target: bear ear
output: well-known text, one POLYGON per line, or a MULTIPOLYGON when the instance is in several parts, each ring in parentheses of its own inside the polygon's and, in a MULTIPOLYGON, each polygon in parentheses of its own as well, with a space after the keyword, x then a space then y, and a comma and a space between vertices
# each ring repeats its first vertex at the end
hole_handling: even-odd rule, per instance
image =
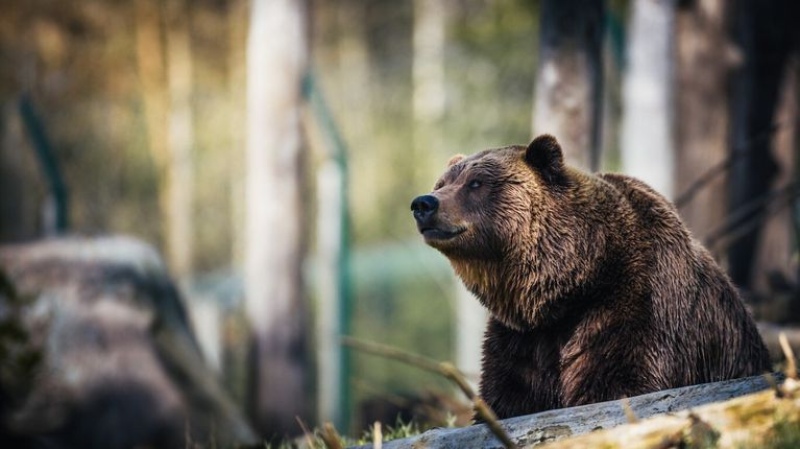
POLYGON ((447 168, 449 168, 456 164, 465 158, 466 157, 462 154, 458 154, 452 157, 451 157, 447 163, 447 168))
POLYGON ((561 184, 564 180, 564 166, 562 150, 557 140, 551 135, 545 134, 535 138, 528 146, 525 153, 525 160, 528 165, 539 173, 546 182, 554 184, 561 184))

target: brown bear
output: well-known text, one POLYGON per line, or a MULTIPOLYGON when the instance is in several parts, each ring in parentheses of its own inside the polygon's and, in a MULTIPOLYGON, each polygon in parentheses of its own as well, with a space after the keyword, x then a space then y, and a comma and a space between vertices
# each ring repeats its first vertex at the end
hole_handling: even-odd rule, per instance
POLYGON ((469 157, 455 156, 431 193, 415 198, 410 208, 425 242, 445 255, 462 281, 491 313, 484 338, 480 393, 500 418, 633 396, 670 388, 760 374, 770 369, 768 353, 753 321, 728 277, 683 225, 674 206, 643 182, 621 174, 589 174, 564 164, 561 147, 551 135, 537 137, 529 146, 513 146, 483 151, 469 157))

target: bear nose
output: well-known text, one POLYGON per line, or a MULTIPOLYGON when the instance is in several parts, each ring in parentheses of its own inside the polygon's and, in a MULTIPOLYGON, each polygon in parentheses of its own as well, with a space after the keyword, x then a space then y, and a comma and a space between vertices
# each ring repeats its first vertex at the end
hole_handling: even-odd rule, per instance
POLYGON ((413 212, 414 218, 418 221, 423 221, 429 218, 438 210, 439 202, 437 198, 431 195, 423 195, 414 199, 411 204, 411 209, 413 212))

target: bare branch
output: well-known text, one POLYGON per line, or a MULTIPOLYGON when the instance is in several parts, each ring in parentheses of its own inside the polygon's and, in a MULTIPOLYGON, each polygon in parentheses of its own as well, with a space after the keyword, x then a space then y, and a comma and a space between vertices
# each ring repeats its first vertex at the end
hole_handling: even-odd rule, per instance
POLYGON ((330 422, 326 422, 323 426, 320 436, 328 449, 343 449, 340 436, 334 427, 330 422))
POLYGON ((503 444, 508 449, 516 449, 517 445, 512 441, 508 434, 502 427, 497 417, 488 405, 476 394, 463 375, 451 362, 438 362, 432 359, 405 351, 391 346, 365 341, 351 337, 342 337, 342 343, 347 346, 374 355, 399 361, 442 376, 454 382, 473 404, 474 409, 477 414, 487 425, 492 432, 503 444))

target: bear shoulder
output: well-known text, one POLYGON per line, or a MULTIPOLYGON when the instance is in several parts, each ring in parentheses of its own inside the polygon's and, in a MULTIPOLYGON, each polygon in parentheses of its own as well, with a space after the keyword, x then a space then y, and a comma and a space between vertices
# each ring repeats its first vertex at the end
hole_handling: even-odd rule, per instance
POLYGON ((598 176, 617 190, 626 201, 637 216, 640 225, 646 228, 656 227, 660 228, 667 227, 688 235, 685 227, 674 204, 663 195, 639 179, 618 173, 603 173, 598 176))

